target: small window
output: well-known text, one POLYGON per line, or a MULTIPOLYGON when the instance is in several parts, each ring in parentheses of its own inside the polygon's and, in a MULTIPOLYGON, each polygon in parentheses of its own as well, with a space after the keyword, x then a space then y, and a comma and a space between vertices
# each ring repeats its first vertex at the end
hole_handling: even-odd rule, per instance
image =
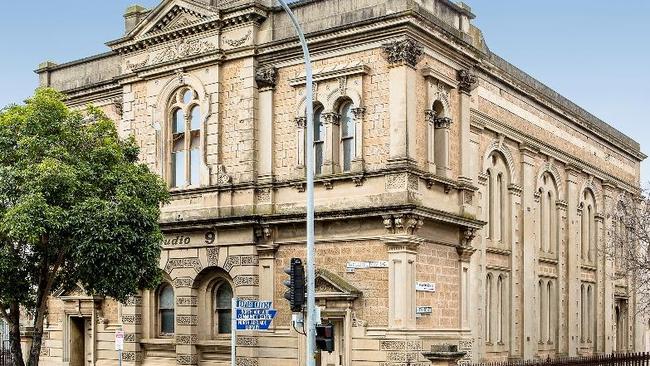
POLYGON ((232 305, 233 292, 231 286, 226 282, 219 285, 215 293, 214 305, 215 311, 215 322, 216 320, 215 329, 217 334, 231 334, 232 305))
POLYGON ((342 155, 343 159, 342 163, 343 171, 347 172, 351 170, 351 163, 355 156, 355 125, 352 110, 352 103, 345 103, 341 109, 341 135, 342 155))
POLYGON ((325 134, 325 128, 321 118, 323 110, 322 107, 318 107, 314 113, 314 157, 315 161, 314 168, 314 172, 317 176, 322 173, 322 169, 324 157, 324 145, 326 137, 325 134))
POLYGON ((164 284, 161 288, 159 292, 159 313, 160 335, 163 336, 169 336, 174 334, 175 321, 174 310, 174 289, 168 284, 164 284))

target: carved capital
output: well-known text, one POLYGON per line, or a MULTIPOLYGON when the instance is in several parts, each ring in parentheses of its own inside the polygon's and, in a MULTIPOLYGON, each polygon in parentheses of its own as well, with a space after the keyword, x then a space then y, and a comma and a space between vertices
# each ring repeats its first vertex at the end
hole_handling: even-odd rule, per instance
POLYGON ((328 113, 323 113, 321 117, 322 117, 324 124, 334 124, 338 125, 340 121, 340 117, 341 117, 338 113, 330 112, 328 113))
POLYGON ((217 166, 217 184, 220 186, 227 185, 231 183, 232 179, 226 172, 224 166, 220 164, 220 165, 217 166))
POLYGON ((476 252, 476 248, 474 248, 470 246, 460 246, 456 248, 456 250, 459 256, 459 260, 462 262, 469 262, 472 255, 476 252))
POLYGON ((296 118, 295 119, 296 127, 299 128, 305 128, 307 120, 306 117, 298 117, 296 118))
POLYGON ((277 69, 268 65, 267 67, 261 67, 256 70, 255 80, 256 80, 258 87, 263 88, 271 88, 275 87, 276 83, 277 73, 277 69))
POLYGON ((436 112, 435 111, 430 109, 426 109, 425 112, 425 119, 427 123, 435 123, 436 116, 436 112))
POLYGON ((417 64, 423 53, 423 47, 415 40, 408 38, 401 40, 397 40, 384 44, 383 47, 384 54, 388 62, 392 65, 407 65, 414 68, 417 64))
POLYGON ((386 229, 388 234, 401 235, 415 235, 419 229, 423 226, 423 219, 421 216, 414 214, 398 214, 396 215, 387 215, 383 217, 383 223, 386 229))
POLYGON ((472 246, 472 242, 476 235, 476 229, 467 227, 468 228, 464 228, 463 232, 463 236, 460 243, 462 247, 470 247, 472 246))
POLYGON ((459 70, 457 75, 457 79, 459 83, 458 86, 459 90, 469 94, 478 84, 478 79, 476 75, 472 71, 468 70, 459 70))
POLYGON ((356 108, 351 109, 355 119, 360 119, 364 117, 366 110, 366 108, 360 107, 356 108))
POLYGON ((438 118, 435 118, 434 121, 434 126, 436 129, 440 129, 443 128, 448 129, 450 126, 452 122, 452 119, 447 117, 442 117, 438 118))

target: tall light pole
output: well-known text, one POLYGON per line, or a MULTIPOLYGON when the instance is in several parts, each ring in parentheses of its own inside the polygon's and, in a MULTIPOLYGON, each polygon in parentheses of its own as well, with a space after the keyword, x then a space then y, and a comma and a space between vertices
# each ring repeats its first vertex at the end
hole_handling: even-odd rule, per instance
POLYGON ((306 366, 315 366, 315 335, 316 331, 315 306, 315 262, 314 225, 314 156, 313 152, 314 148, 313 143, 314 139, 313 116, 313 76, 309 51, 305 37, 296 17, 288 6, 285 0, 277 0, 288 15, 292 22, 297 33, 303 50, 306 74, 306 127, 307 131, 306 152, 306 191, 307 195, 306 210, 307 248, 307 256, 306 260, 307 264, 306 274, 307 280, 307 318, 305 323, 307 336, 306 355, 306 366))

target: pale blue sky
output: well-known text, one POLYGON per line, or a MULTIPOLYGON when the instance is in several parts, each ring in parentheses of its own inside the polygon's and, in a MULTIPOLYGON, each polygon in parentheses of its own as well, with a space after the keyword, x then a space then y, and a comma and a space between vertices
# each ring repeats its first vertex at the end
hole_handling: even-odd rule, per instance
MULTIPOLYGON (((650 0, 628 0, 624 2, 605 0, 466 0, 478 17, 473 22, 481 28, 491 50, 610 124, 639 141, 645 153, 650 136, 648 110, 650 102, 650 0)), ((0 106, 21 101, 32 93, 38 83, 33 70, 44 60, 63 62, 106 51, 105 42, 119 37, 123 30, 123 11, 133 0, 86 0, 28 1, 6 0, 3 5, 4 18, 0 25, 0 44, 4 51, 0 61, 0 106)), ((646 163, 642 172, 642 182, 650 182, 650 164, 646 163)), ((139 0, 141 5, 148 7, 156 5, 159 0, 139 0)))

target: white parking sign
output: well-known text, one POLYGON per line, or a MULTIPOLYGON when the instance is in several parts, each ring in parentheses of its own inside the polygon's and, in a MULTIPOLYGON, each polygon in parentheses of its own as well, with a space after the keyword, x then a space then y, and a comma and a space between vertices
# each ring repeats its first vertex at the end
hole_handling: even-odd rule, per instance
POLYGON ((117 330, 115 333, 115 350, 118 351, 123 351, 124 347, 124 335, 125 337, 124 331, 120 330, 117 330))

